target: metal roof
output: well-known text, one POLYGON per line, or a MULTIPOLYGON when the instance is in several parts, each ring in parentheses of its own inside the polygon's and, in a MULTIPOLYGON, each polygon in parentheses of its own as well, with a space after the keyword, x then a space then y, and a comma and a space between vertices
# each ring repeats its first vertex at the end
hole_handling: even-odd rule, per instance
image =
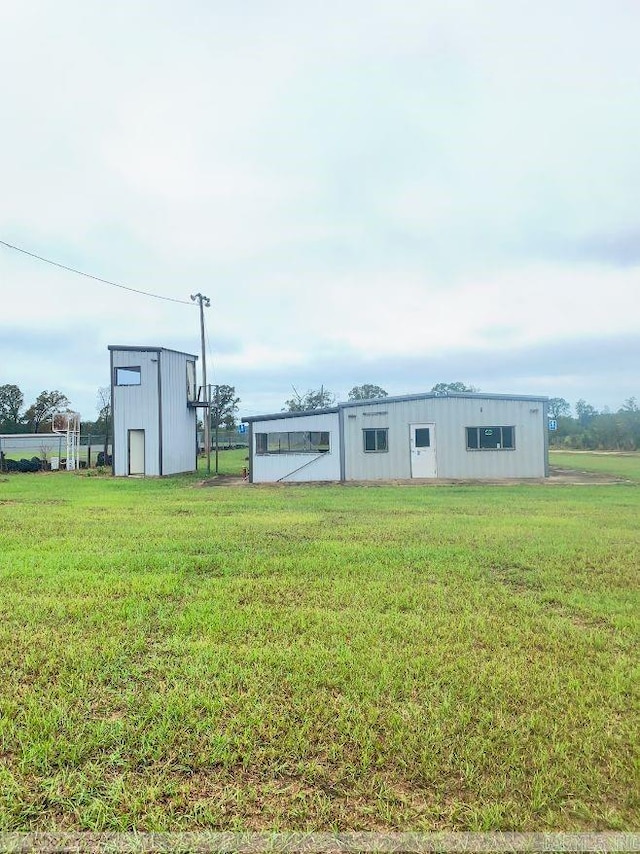
POLYGON ((459 392, 441 393, 427 392, 407 395, 391 396, 366 400, 350 401, 339 403, 335 407, 317 410, 309 410, 297 412, 285 412, 255 416, 249 416, 241 419, 244 424, 259 421, 275 420, 281 418, 301 417, 313 415, 337 413, 342 409, 402 402, 418 400, 449 398, 462 398, 542 402, 547 402, 549 398, 545 396, 497 394, 478 392, 459 392))
POLYGON ((339 412, 340 404, 336 407, 302 411, 288 411, 258 416, 248 416, 241 419, 242 423, 249 423, 257 421, 277 420, 278 419, 330 414, 334 414, 339 412))
POLYGON ((182 355, 184 355, 197 360, 199 356, 182 351, 179 351, 169 348, 154 346, 141 346, 119 345, 108 345, 108 350, 113 351, 149 352, 163 352, 176 353, 182 355))

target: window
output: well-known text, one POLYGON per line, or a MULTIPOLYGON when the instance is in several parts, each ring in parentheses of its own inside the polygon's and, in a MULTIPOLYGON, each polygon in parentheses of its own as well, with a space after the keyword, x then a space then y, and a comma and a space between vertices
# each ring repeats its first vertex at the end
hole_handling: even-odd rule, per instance
POLYGON ((120 386, 124 386, 141 385, 141 369, 138 365, 137 367, 119 367, 115 368, 115 385, 120 386))
POLYGON ((467 441, 467 450, 509 450, 515 448, 515 428, 512 426, 494 426, 490 427, 466 427, 467 441))
POLYGON ((186 366, 187 401, 195 401, 197 392, 196 389, 196 378, 195 361, 187 361, 186 366))
POLYGON ((415 448, 426 448, 430 447, 430 428, 415 428, 415 448))
POLYGON ((363 429, 364 452, 388 452, 388 428, 378 428, 374 429, 363 429))
POLYGON ((257 455, 272 454, 294 454, 327 453, 330 449, 330 433, 326 431, 293 431, 289 432, 255 433, 255 451, 257 455))

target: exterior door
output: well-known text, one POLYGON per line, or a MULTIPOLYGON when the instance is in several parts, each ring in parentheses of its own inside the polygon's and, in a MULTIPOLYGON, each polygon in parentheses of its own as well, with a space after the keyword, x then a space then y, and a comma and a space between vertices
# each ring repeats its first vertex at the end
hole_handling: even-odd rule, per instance
POLYGON ((145 475, 145 430, 136 429, 128 431, 128 475, 145 475))
POLYGON ((433 478, 437 476, 435 434, 435 424, 431 423, 410 424, 411 470, 411 477, 416 478, 433 478))

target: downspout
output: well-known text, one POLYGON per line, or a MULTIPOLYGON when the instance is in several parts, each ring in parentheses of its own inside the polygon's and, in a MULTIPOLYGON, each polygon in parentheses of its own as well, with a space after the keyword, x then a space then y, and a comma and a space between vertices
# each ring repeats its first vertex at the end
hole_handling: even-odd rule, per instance
POLYGON ((344 418, 344 407, 339 407, 338 419, 339 435, 338 433, 339 447, 340 477, 340 482, 345 482, 346 478, 346 456, 345 441, 344 418))
POLYGON ((249 451, 249 483, 253 483, 254 471, 254 457, 253 426, 253 422, 249 422, 249 433, 248 437, 249 451))
POLYGON ((544 476, 549 478, 549 440, 548 417, 548 401, 545 401, 543 405, 543 424, 544 446, 544 476))
MULTIPOLYGON (((114 381, 113 350, 110 350, 110 382, 111 404, 111 421, 112 443, 112 478, 116 474, 115 470, 116 456, 116 433, 115 406, 114 381)), ((106 467, 107 463, 106 456, 105 454, 104 464, 106 467)))
POLYGON ((158 409, 159 425, 158 443, 159 465, 159 476, 163 476, 163 423, 162 400, 162 373, 161 368, 162 352, 158 351, 157 369, 158 385, 158 409))

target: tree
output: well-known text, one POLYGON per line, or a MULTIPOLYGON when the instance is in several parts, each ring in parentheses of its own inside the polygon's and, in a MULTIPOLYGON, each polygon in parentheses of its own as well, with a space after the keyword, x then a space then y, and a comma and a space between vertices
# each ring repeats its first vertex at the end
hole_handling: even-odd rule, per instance
POLYGON ((54 413, 64 407, 68 410, 70 402, 66 396, 58 391, 45 391, 41 392, 36 399, 35 403, 30 406, 25 413, 24 419, 34 433, 38 433, 41 426, 45 426, 51 419, 54 413))
POLYGON ((431 392, 436 394, 459 393, 471 393, 478 392, 479 388, 469 385, 469 386, 459 380, 455 382, 446 383, 442 382, 438 383, 431 388, 431 392))
POLYGON ((583 399, 579 399, 576 403, 575 407, 577 418, 581 426, 585 427, 599 414, 597 410, 583 399))
POLYGON ((569 403, 564 398, 558 397, 549 398, 548 405, 548 414, 550 418, 557 419, 561 417, 570 417, 571 413, 571 408, 569 403))
POLYGON ((236 396, 236 392, 235 387, 227 385, 216 385, 214 395, 211 406, 211 415, 213 431, 215 435, 215 473, 218 474, 218 433, 221 426, 227 430, 233 430, 236 425, 235 415, 238 409, 238 405, 240 398, 236 396))
POLYGON ((0 385, 0 429, 6 432, 16 432, 20 420, 20 414, 24 401, 24 395, 18 386, 13 384, 0 385))
POLYGON ((369 400, 387 397, 388 395, 387 391, 378 385, 369 384, 365 384, 361 386, 356 386, 351 389, 348 394, 348 400, 352 401, 369 400))
POLYGON ((284 411, 297 412, 322 409, 330 407, 336 402, 335 394, 325 389, 323 385, 317 390, 308 390, 305 395, 300 395, 297 390, 293 386, 294 397, 286 401, 285 400, 284 411))
POLYGON ((236 396, 236 391, 235 387, 227 385, 216 385, 211 408, 212 426, 215 431, 221 427, 227 430, 233 430, 236 426, 236 422, 235 415, 238 410, 238 405, 240 398, 236 396))

